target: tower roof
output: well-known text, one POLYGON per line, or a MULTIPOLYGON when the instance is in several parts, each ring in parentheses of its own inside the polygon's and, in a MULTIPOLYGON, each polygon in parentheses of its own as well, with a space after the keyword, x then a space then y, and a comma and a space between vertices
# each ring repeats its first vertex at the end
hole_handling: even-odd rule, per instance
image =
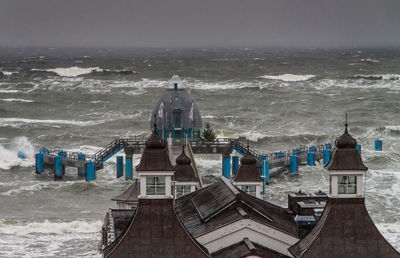
POLYGON ((174 178, 175 181, 182 182, 197 182, 198 178, 196 177, 195 172, 191 164, 191 159, 185 154, 184 150, 185 146, 182 146, 182 151, 181 155, 177 157, 176 162, 174 178))
POLYGON ((336 146, 331 155, 330 161, 325 167, 329 170, 361 170, 365 171, 369 169, 363 164, 360 152, 356 149, 357 141, 348 133, 347 124, 346 122, 344 134, 339 137, 335 142, 336 146))
POLYGON ((186 90, 181 88, 175 89, 167 89, 164 93, 160 98, 153 111, 152 116, 151 123, 151 127, 155 126, 154 125, 154 118, 155 118, 158 129, 174 130, 174 124, 176 121, 177 117, 174 118, 174 113, 180 113, 180 118, 182 129, 200 129, 202 126, 202 121, 200 113, 198 108, 196 104, 193 100, 191 96, 186 90))
POLYGON ((309 234, 294 245, 288 249, 295 257, 343 257, 354 258, 363 257, 367 258, 380 257, 400 257, 400 255, 384 238, 378 230, 371 219, 366 209, 364 198, 329 198, 322 217, 318 223, 309 234))
POLYGON ((259 170, 257 166, 257 160, 251 155, 249 151, 247 151, 246 155, 240 159, 240 163, 241 163, 235 176, 232 181, 239 182, 261 182, 263 181, 260 175, 259 170))
POLYGON ((143 153, 140 162, 136 167, 136 171, 172 171, 173 169, 168 153, 165 142, 162 138, 157 135, 156 126, 152 135, 146 142, 146 148, 143 153))

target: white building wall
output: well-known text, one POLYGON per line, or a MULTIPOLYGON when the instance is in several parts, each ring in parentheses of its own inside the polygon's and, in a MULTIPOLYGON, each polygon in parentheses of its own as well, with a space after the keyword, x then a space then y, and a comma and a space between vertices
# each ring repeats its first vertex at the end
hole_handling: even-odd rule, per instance
POLYGON ((196 238, 196 240, 207 248, 210 253, 212 253, 232 245, 241 241, 246 237, 251 241, 288 256, 292 257, 288 250, 289 247, 296 243, 300 239, 268 226, 261 224, 250 219, 242 219, 242 220, 234 222, 230 224, 206 234, 203 235, 196 238))

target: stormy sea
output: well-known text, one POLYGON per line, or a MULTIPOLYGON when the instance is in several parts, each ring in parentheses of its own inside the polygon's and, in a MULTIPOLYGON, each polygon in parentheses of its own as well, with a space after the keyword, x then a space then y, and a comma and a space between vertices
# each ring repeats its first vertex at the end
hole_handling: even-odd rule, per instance
MULTIPOLYGON (((362 157, 369 169, 366 182, 366 203, 369 213, 384 237, 400 251, 400 49, 237 49, 45 49, 0 49, 0 257, 100 257, 97 251, 102 223, 107 209, 116 205, 109 199, 128 187, 132 183, 116 177, 115 158, 110 159, 97 174, 97 180, 89 183, 77 177, 76 169, 67 169, 63 181, 53 181, 51 170, 39 175, 35 174, 34 153, 42 146, 92 154, 118 137, 148 137, 150 133, 150 118, 153 108, 165 89, 171 86, 168 81, 175 73, 183 79, 183 87, 189 91, 200 110, 204 123, 208 121, 220 137, 246 137, 254 148, 264 153, 292 149, 301 145, 311 145, 332 142, 343 132, 347 112, 350 132, 362 146, 362 157), (374 151, 374 141, 379 138, 383 141, 383 152, 374 151), (19 152, 23 152, 24 159, 18 157, 19 152)), ((301 166, 297 175, 285 171, 275 174, 267 188, 268 201, 286 206, 288 193, 301 190, 311 193, 320 190, 328 192, 328 176, 321 163, 313 167, 301 166)), ((221 156, 197 155, 196 160, 205 183, 210 183, 221 174, 221 156)), ((134 156, 134 166, 138 163, 140 156, 134 156)))

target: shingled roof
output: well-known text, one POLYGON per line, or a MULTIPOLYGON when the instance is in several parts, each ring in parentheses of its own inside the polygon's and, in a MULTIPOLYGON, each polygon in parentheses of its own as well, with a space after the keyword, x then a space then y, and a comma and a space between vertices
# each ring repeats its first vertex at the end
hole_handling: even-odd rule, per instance
POLYGON ((330 161, 325 167, 329 170, 362 170, 364 171, 368 169, 363 163, 362 161, 360 152, 356 149, 357 143, 355 139, 348 133, 347 124, 345 124, 345 130, 344 134, 337 139, 335 143, 336 147, 333 151, 331 155, 330 161))
POLYGON ((226 178, 222 177, 213 184, 184 196, 176 200, 175 207, 177 214, 189 232, 195 237, 197 237, 212 231, 222 226, 227 225, 244 218, 250 218, 260 223, 264 224, 296 237, 296 226, 292 216, 288 213, 286 209, 264 201, 258 198, 245 193, 234 186, 226 178))
POLYGON ((117 241, 114 247, 105 257, 181 257, 185 258, 198 257, 210 257, 207 253, 189 234, 182 225, 174 211, 173 204, 171 199, 140 199, 137 210, 128 228, 117 241))
POLYGON ((111 200, 114 201, 133 202, 138 202, 138 190, 139 192, 138 184, 137 180, 127 188, 124 192, 117 196, 112 198, 111 200))
POLYGON ((176 162, 174 178, 175 181, 182 182, 197 182, 198 180, 195 174, 195 172, 191 164, 191 159, 185 154, 184 150, 185 146, 182 146, 182 151, 181 155, 177 157, 176 162))
POLYGON ((156 126, 152 135, 146 142, 146 148, 143 153, 140 162, 136 167, 136 171, 172 171, 173 169, 166 146, 165 142, 159 135, 158 137, 156 126))
POLYGON ((220 250, 212 254, 212 257, 219 258, 233 257, 238 258, 242 258, 251 256, 256 257, 271 258, 275 258, 290 257, 279 253, 275 251, 264 247, 255 243, 251 242, 248 238, 244 238, 243 240, 235 244, 220 250))
POLYGON ((289 248, 290 253, 297 257, 303 257, 318 258, 322 257, 331 258, 341 257, 354 258, 371 258, 382 257, 389 258, 400 257, 400 255, 384 238, 375 226, 368 213, 365 206, 364 198, 330 198, 325 208, 323 215, 318 223, 309 234, 294 245, 289 248))
POLYGON ((232 181, 239 182, 263 182, 263 181, 260 175, 257 164, 257 160, 251 155, 249 151, 248 151, 245 156, 241 158, 240 163, 241 163, 235 176, 232 181))

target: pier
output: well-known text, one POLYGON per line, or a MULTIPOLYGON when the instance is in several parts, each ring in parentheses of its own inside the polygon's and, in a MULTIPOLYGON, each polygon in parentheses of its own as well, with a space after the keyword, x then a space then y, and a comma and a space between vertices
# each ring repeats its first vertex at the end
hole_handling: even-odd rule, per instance
MULTIPOLYGON (((324 145, 312 146, 300 146, 291 150, 281 151, 271 153, 263 154, 252 148, 237 138, 217 138, 214 142, 192 141, 188 141, 184 144, 187 145, 186 152, 190 154, 194 168, 198 174, 194 156, 196 154, 213 154, 222 156, 222 167, 223 175, 228 178, 235 174, 239 165, 239 156, 231 154, 235 152, 242 156, 249 152, 253 157, 257 159, 260 172, 263 177, 269 177, 269 170, 277 168, 288 169, 292 172, 297 172, 299 166, 308 165, 313 166, 315 162, 324 159, 324 164, 328 164, 332 145, 329 143, 324 145)), ((116 139, 106 146, 92 155, 76 152, 71 152, 60 149, 48 149, 43 147, 36 155, 36 173, 40 174, 46 169, 53 169, 55 180, 61 179, 65 173, 65 168, 70 167, 77 168, 78 177, 85 177, 88 182, 96 179, 96 172, 102 169, 104 163, 122 150, 125 152, 125 179, 133 179, 133 169, 132 158, 133 154, 141 154, 145 148, 145 141, 133 138, 122 138, 116 139)), ((123 156, 117 156, 117 177, 123 176, 123 156)), ((176 148, 178 151, 174 151, 175 145, 169 144, 168 147, 171 154, 171 159, 174 164, 174 157, 175 157, 181 148, 176 148)))

